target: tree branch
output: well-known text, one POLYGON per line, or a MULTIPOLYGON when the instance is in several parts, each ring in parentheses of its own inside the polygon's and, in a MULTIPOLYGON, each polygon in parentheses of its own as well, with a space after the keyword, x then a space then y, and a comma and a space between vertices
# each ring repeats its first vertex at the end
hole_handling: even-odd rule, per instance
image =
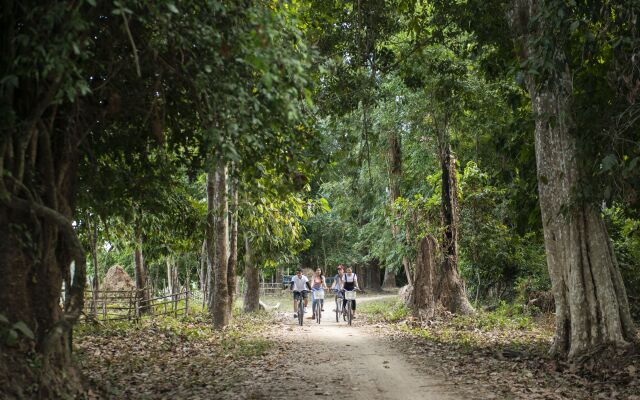
POLYGON ((126 14, 123 10, 122 14, 124 22, 124 26, 130 42, 132 47, 133 55, 136 68, 136 70, 138 77, 141 77, 141 70, 139 62, 138 54, 138 51, 134 41, 133 36, 129 27, 128 21, 126 15, 126 14))

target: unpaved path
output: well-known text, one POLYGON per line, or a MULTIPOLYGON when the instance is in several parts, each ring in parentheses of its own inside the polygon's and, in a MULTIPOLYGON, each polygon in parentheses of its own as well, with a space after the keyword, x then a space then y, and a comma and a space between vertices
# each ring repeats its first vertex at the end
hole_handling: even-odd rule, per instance
POLYGON ((269 338, 282 344, 280 349, 291 354, 274 372, 278 377, 269 394, 255 386, 252 398, 301 399, 300 387, 308 395, 315 397, 335 397, 360 400, 397 399, 407 400, 412 399, 451 399, 464 398, 454 393, 454 388, 443 380, 420 372, 406 361, 406 357, 376 336, 358 318, 351 327, 342 321, 336 323, 332 305, 326 307, 320 326, 312 319, 305 319, 305 326, 300 326, 290 313, 280 313, 277 322, 269 334, 269 338), (312 365, 316 367, 318 378, 314 383, 312 365), (298 355, 303 353, 303 359, 298 355))

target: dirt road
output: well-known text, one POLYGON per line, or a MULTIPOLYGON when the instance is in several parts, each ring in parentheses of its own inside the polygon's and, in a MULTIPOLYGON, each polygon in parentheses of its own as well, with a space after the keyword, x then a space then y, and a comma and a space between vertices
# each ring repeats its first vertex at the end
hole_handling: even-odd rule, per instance
POLYGON ((453 387, 442 380, 419 372, 407 362, 404 356, 391 348, 383 341, 374 335, 360 319, 355 320, 353 325, 349 326, 343 321, 336 323, 332 305, 326 306, 320 326, 314 320, 306 319, 304 326, 299 326, 291 312, 279 314, 278 321, 269 334, 269 338, 283 344, 282 350, 291 354, 282 365, 278 366, 275 371, 280 378, 273 377, 276 383, 268 393, 262 388, 254 387, 254 394, 250 398, 302 399, 300 389, 312 397, 337 397, 345 399, 367 400, 398 399, 406 400, 411 399, 453 399, 462 398, 454 394, 453 387), (318 379, 313 381, 313 370, 317 371, 318 379))

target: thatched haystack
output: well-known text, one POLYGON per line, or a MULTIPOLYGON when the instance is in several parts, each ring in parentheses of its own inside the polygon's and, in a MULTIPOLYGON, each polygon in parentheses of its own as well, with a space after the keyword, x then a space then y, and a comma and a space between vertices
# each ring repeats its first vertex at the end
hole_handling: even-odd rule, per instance
POLYGON ((114 265, 108 270, 104 280, 101 286, 101 290, 110 291, 129 291, 135 288, 135 283, 133 280, 120 265, 114 265))

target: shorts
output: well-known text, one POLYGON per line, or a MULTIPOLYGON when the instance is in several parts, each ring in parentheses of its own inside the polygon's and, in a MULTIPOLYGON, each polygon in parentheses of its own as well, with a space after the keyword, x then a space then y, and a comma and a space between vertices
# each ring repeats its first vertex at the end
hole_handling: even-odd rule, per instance
POLYGON ((308 291, 304 291, 300 292, 299 291, 295 291, 294 290, 293 295, 294 300, 298 300, 301 294, 304 299, 307 299, 308 297, 308 291))

